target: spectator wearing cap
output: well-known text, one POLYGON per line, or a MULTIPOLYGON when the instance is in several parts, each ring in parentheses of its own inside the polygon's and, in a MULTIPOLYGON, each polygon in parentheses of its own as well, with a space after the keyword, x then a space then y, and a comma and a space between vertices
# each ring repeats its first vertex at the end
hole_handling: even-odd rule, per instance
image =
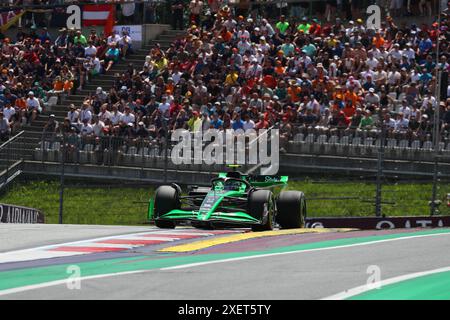
POLYGON ((380 102, 380 97, 375 93, 375 89, 372 87, 370 88, 369 89, 367 94, 366 94, 364 99, 365 103, 370 104, 372 104, 378 106, 380 102))
POLYGON ((138 142, 138 139, 144 139, 149 137, 149 132, 147 128, 145 127, 145 123, 141 121, 140 121, 135 129, 134 136, 137 138, 135 141, 136 142, 138 142))
POLYGON ((39 99, 36 98, 33 91, 28 92, 28 97, 26 101, 26 104, 28 112, 28 123, 31 123, 35 121, 38 115, 42 112, 42 108, 39 99))

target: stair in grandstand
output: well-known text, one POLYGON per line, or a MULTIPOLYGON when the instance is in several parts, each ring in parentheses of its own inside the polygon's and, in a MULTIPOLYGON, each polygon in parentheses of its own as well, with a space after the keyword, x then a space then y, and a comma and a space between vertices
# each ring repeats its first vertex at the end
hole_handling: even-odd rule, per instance
POLYGON ((158 42, 163 50, 169 49, 171 43, 177 38, 185 34, 185 31, 173 30, 167 30, 155 39, 150 41, 140 49, 138 49, 125 60, 121 60, 106 73, 99 76, 86 84, 83 90, 77 91, 75 95, 68 96, 57 104, 53 106, 48 110, 44 111, 42 115, 30 126, 26 126, 22 128, 25 131, 22 138, 24 152, 20 152, 24 160, 33 160, 33 150, 39 146, 42 139, 42 134, 44 126, 47 121, 50 114, 54 114, 57 120, 61 125, 69 109, 69 105, 73 103, 75 106, 80 107, 85 98, 91 93, 95 92, 97 87, 102 87, 107 93, 114 82, 114 74, 121 73, 126 70, 131 62, 136 69, 140 70, 145 62, 145 58, 158 42))

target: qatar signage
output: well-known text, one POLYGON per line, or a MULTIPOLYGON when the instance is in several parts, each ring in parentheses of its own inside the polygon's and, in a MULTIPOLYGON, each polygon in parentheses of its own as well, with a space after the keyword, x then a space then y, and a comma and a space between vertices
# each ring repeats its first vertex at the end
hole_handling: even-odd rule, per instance
POLYGON ((416 217, 364 217, 330 218, 308 218, 305 226, 308 228, 353 228, 365 230, 399 229, 426 228, 435 228, 450 227, 450 216, 418 216, 416 217))

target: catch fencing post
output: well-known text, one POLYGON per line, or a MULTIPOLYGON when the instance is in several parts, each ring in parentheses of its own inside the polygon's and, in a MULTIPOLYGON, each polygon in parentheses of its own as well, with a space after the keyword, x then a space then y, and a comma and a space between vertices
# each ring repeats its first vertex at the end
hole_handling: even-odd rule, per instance
MULTIPOLYGON (((440 140, 440 113, 441 87, 441 83, 442 69, 440 66, 439 53, 440 55, 440 36, 437 37, 436 52, 436 69, 437 73, 436 78, 437 78, 436 89, 436 105, 434 115, 434 130, 433 134, 434 150, 434 167, 433 178, 432 195, 432 199, 430 205, 430 216, 434 215, 438 209, 437 200, 438 167, 439 148, 440 140)), ((438 1, 438 31, 441 27, 441 1, 438 1)))
POLYGON ((165 141, 164 152, 164 183, 167 183, 167 179, 168 159, 168 131, 167 120, 163 115, 163 121, 165 141))
POLYGON ((381 109, 380 107, 379 117, 381 122, 381 129, 380 144, 378 150, 377 165, 376 188, 375 209, 375 213, 377 217, 382 217, 382 187, 383 167, 385 143, 385 127, 381 109))
POLYGON ((59 207, 59 224, 63 224, 63 205, 64 187, 65 159, 66 155, 65 134, 63 134, 62 137, 63 141, 62 146, 62 154, 61 167, 60 184, 60 188, 59 207))

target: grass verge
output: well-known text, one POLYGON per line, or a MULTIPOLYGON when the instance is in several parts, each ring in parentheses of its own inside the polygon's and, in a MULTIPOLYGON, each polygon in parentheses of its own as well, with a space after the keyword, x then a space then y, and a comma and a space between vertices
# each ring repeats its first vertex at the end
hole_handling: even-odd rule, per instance
MULTIPOLYGON (((100 185, 95 185, 69 181, 64 191, 64 223, 71 224, 105 224, 136 225, 147 223, 148 200, 153 196, 154 186, 100 185)), ((334 216, 374 216, 374 211, 375 183, 345 182, 315 181, 306 180, 302 182, 290 182, 288 189, 304 191, 308 201, 308 215, 317 217, 334 216)), ((20 181, 15 183, 8 192, 0 197, 0 202, 37 208, 44 212, 47 223, 57 223, 59 210, 59 181, 51 180, 49 181, 20 181)), ((429 208, 428 203, 431 198, 432 185, 428 183, 399 183, 383 185, 383 213, 388 216, 423 215, 429 215, 429 208)), ((441 214, 450 214, 450 208, 446 208, 446 194, 450 192, 449 184, 441 184, 439 190, 439 197, 443 202, 441 209, 441 214)))

